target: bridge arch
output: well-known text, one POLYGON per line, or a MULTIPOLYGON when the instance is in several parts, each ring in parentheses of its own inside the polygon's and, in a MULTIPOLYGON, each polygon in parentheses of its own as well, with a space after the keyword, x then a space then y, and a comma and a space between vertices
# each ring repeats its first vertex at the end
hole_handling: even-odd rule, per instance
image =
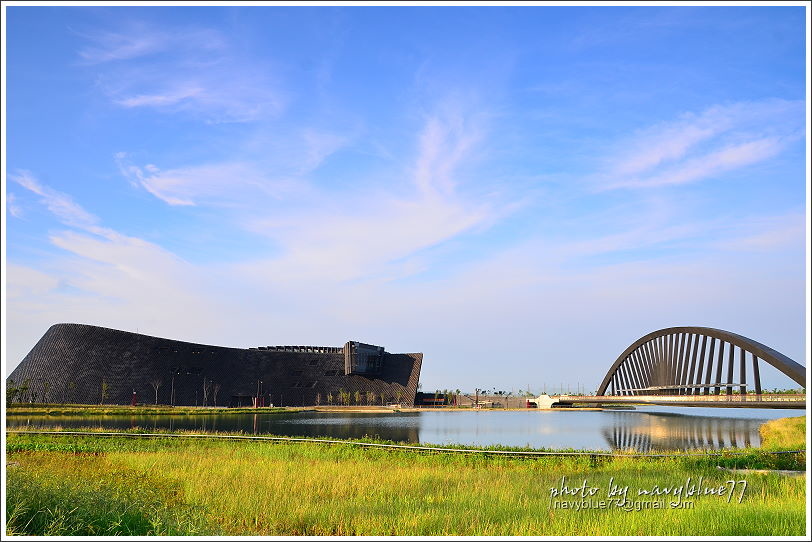
POLYGON ((612 365, 597 390, 597 395, 701 395, 720 394, 722 389, 729 395, 737 388, 739 393, 746 393, 748 372, 750 371, 756 394, 762 393, 758 367, 761 360, 775 367, 804 388, 806 368, 786 356, 758 342, 743 336, 723 330, 703 327, 671 327, 652 332, 637 340, 624 351, 612 365))

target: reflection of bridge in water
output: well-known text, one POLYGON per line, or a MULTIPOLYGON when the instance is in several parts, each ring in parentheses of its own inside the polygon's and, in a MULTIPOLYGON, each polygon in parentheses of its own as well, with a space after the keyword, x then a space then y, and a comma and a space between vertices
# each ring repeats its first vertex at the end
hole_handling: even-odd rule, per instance
POLYGON ((601 433, 612 450, 633 450, 642 452, 657 451, 703 449, 740 448, 760 445, 759 427, 765 420, 703 416, 689 416, 665 413, 648 413, 629 411, 612 413, 615 420, 611 428, 605 427, 601 433))
POLYGON ((540 396, 537 406, 546 407, 578 403, 638 403, 679 406, 774 408, 806 408, 806 394, 789 395, 763 394, 758 365, 763 362, 779 370, 804 388, 806 368, 782 354, 752 339, 718 329, 699 327, 672 327, 650 333, 634 342, 613 363, 597 390, 596 396, 540 396), (748 391, 748 374, 750 374, 753 393, 748 391))

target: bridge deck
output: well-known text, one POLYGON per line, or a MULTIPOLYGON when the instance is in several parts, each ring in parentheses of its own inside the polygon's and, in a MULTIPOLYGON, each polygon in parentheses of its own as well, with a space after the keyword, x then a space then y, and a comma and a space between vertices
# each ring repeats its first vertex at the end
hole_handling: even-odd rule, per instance
POLYGON ((679 406, 721 407, 732 408, 763 408, 806 409, 806 394, 754 394, 752 395, 628 395, 614 396, 610 395, 596 396, 577 396, 573 395, 551 396, 553 404, 565 405, 578 403, 617 404, 645 404, 679 406))

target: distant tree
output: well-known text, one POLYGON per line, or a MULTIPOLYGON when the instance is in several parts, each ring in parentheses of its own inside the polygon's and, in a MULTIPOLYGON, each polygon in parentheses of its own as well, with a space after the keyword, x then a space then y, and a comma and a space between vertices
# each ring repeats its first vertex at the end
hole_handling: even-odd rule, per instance
POLYGON ((108 398, 109 385, 104 378, 101 383, 101 399, 100 404, 104 405, 104 401, 108 398))
POLYGON ((214 405, 216 408, 217 404, 217 396, 221 388, 221 384, 217 383, 216 382, 213 386, 213 397, 214 405))
POLYGON ((203 406, 207 406, 208 395, 211 391, 212 381, 207 379, 204 375, 202 389, 202 394, 203 406))
POLYGON ((319 393, 317 393, 315 402, 317 406, 319 406, 321 401, 321 394, 319 393))
POLYGON ((44 380, 43 385, 42 402, 47 404, 47 397, 51 387, 49 382, 44 380))
POLYGON ((158 403, 158 391, 163 382, 164 381, 160 378, 156 378, 150 382, 151 386, 154 388, 155 394, 155 405, 159 404, 158 403))
POLYGON ((398 403, 402 403, 401 402, 403 398, 404 394, 402 390, 398 390, 396 393, 396 398, 398 403))
POLYGON ((367 400, 367 405, 371 405, 374 404, 376 398, 376 394, 372 391, 368 391, 367 393, 366 402, 367 400))
POLYGON ((10 379, 7 381, 6 396, 7 405, 12 405, 19 392, 19 388, 15 384, 14 380, 10 379))
POLYGON ((19 392, 20 402, 25 402, 28 398, 28 393, 30 389, 30 379, 25 379, 19 388, 19 392))
POLYGON ((382 392, 380 395, 380 399, 381 405, 382 407, 383 405, 384 407, 386 398, 385 393, 382 392))
POLYGON ((66 397, 68 393, 68 392, 72 392, 74 390, 76 386, 75 382, 71 381, 65 381, 62 392, 62 402, 63 404, 67 403, 67 401, 66 397))
POLYGON ((332 405, 333 403, 334 398, 331 392, 327 394, 327 400, 329 405, 332 405))
POLYGON ((361 404, 361 392, 357 390, 356 390, 354 394, 354 398, 356 406, 361 404))

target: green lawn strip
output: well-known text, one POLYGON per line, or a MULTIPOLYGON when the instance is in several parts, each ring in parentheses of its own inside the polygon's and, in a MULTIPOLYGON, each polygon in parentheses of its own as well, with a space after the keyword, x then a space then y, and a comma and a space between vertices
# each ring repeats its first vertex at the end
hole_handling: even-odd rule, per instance
POLYGON ((139 405, 135 406, 117 405, 77 405, 55 404, 15 404, 7 407, 6 412, 7 416, 22 415, 65 416, 125 415, 193 415, 260 414, 294 413, 306 411, 308 409, 292 409, 281 407, 264 407, 259 409, 246 407, 239 408, 217 407, 189 407, 181 406, 175 407, 163 405, 139 405))

